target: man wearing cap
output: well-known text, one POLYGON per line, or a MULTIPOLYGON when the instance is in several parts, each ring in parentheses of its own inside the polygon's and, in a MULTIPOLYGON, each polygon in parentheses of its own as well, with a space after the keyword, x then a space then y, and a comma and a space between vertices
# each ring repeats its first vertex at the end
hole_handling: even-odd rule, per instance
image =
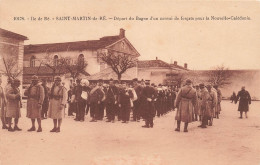
POLYGON ((145 120, 145 125, 141 127, 147 128, 151 127, 152 129, 154 125, 153 120, 153 118, 155 114, 154 101, 155 101, 156 91, 151 85, 150 87, 150 81, 146 79, 145 84, 146 85, 143 89, 142 95, 143 99, 143 106, 144 110, 143 117, 145 120))
POLYGON ((195 108, 194 109, 195 121, 199 121, 197 120, 201 121, 201 107, 200 109, 201 103, 201 94, 199 85, 196 85, 195 88, 196 88, 197 96, 197 103, 195 108), (199 116, 199 120, 198 118, 199 116))
POLYGON ((110 121, 114 122, 115 118, 116 111, 116 107, 118 99, 118 90, 116 86, 115 87, 113 79, 110 79, 109 82, 109 86, 106 93, 106 114, 108 119, 107 122, 112 122, 110 121))
POLYGON ((209 120, 209 124, 207 125, 212 126, 213 124, 213 119, 215 114, 215 110, 217 103, 217 92, 214 91, 211 85, 207 85, 207 89, 209 94, 208 103, 208 107, 210 110, 210 115, 208 119, 209 120))
POLYGON ((246 88, 245 87, 244 85, 241 89, 241 91, 239 91, 236 98, 235 103, 236 104, 239 99, 239 102, 238 111, 240 111, 240 117, 242 120, 243 116, 243 112, 245 112, 245 116, 247 119, 248 115, 247 117, 247 113, 249 110, 249 106, 251 103, 251 97, 248 91, 244 89, 246 88))
POLYGON ((76 107, 75 106, 76 110, 76 116, 75 121, 79 121, 83 122, 84 121, 85 113, 85 105, 86 107, 85 103, 86 101, 81 97, 83 89, 82 85, 81 84, 81 79, 77 79, 76 82, 76 86, 75 86, 73 91, 73 95, 75 95, 75 101, 74 99, 75 103, 76 107))
POLYGON ((24 95, 28 97, 27 104, 27 117, 31 119, 32 125, 32 127, 27 131, 34 131, 36 130, 35 125, 35 119, 37 119, 38 124, 38 128, 37 132, 42 132, 41 121, 41 116, 42 106, 44 99, 45 95, 44 94, 44 89, 38 82, 38 77, 34 75, 32 78, 32 82, 28 89, 26 91, 25 89, 24 95))
POLYGON ((11 84, 11 86, 7 88, 6 96, 7 100, 6 112, 6 116, 8 119, 8 124, 9 126, 8 131, 12 132, 15 131, 20 131, 22 130, 18 127, 18 123, 19 119, 21 116, 20 107, 21 109, 21 96, 19 88, 20 84, 21 84, 19 79, 14 79, 11 84), (14 118, 14 121, 15 125, 13 129, 11 126, 12 118, 14 118))
POLYGON ((201 120, 201 125, 197 126, 203 128, 207 128, 208 121, 209 117, 210 119, 211 113, 208 103, 209 97, 209 93, 207 89, 206 89, 204 84, 203 83, 199 85, 200 87, 200 99, 201 97, 200 104, 201 120))
POLYGON ((221 91, 218 87, 218 85, 214 85, 215 90, 216 88, 217 94, 217 104, 215 110, 216 108, 215 116, 218 120, 219 118, 219 116, 221 109, 222 93, 221 91))
POLYGON ((102 100, 106 99, 105 98, 105 94, 101 87, 102 83, 98 83, 100 84, 93 86, 95 87, 91 89, 89 97, 90 109, 90 114, 92 118, 93 119, 89 122, 96 122, 99 118, 100 120, 100 113, 99 113, 101 106, 102 100))
POLYGON ((140 120, 141 103, 141 97, 143 88, 142 86, 138 84, 138 79, 136 78, 134 79, 133 80, 133 87, 136 93, 137 97, 137 99, 132 103, 134 104, 133 111, 133 121, 135 121, 139 122, 140 120))
POLYGON ((184 132, 188 132, 188 123, 192 122, 193 116, 193 110, 197 103, 197 95, 196 91, 192 86, 192 81, 189 79, 186 80, 186 85, 182 87, 177 95, 176 102, 176 104, 177 110, 175 119, 177 120, 177 128, 174 130, 179 132, 180 130, 181 121, 185 123, 184 130, 184 132))
POLYGON ((50 132, 60 132, 61 122, 62 124, 62 119, 64 116, 65 106, 67 99, 67 93, 66 88, 62 86, 61 81, 61 77, 57 76, 59 77, 55 77, 53 86, 52 87, 50 93, 50 101, 48 113, 49 118, 53 119, 54 127, 50 132))

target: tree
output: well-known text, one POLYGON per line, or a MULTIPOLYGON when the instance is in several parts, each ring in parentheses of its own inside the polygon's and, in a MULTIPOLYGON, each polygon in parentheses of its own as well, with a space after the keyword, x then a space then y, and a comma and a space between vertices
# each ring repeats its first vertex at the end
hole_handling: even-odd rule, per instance
POLYGON ((81 74, 82 74, 86 75, 87 73, 86 74, 85 70, 88 64, 86 60, 85 59, 80 57, 73 63, 73 59, 70 57, 61 57, 59 60, 60 65, 67 71, 71 74, 71 76, 74 80, 81 74))
POLYGON ((54 82, 54 78, 56 74, 56 73, 60 68, 60 64, 59 59, 57 55, 53 58, 52 59, 52 55, 50 55, 46 50, 46 56, 45 54, 44 60, 42 60, 40 65, 39 68, 41 67, 41 63, 42 64, 51 69, 52 70, 52 74, 53 80, 54 82), (56 57, 58 58, 55 58, 56 57))
POLYGON ((10 58, 3 59, 5 67, 5 69, 0 71, 4 74, 4 75, 9 77, 13 79, 15 79, 21 75, 22 73, 22 71, 18 69, 18 59, 14 57, 8 57, 10 58))
POLYGON ((118 80, 121 80, 122 74, 126 72, 127 70, 136 66, 137 62, 137 57, 132 55, 122 53, 118 53, 114 51, 110 50, 106 51, 108 52, 99 52, 99 54, 98 55, 101 60, 111 67, 113 71, 117 74, 118 80))
POLYGON ((231 73, 228 68, 223 65, 219 66, 214 67, 214 70, 210 70, 207 74, 208 78, 208 82, 212 84, 213 85, 218 85, 219 87, 223 87, 231 83, 229 79, 230 79, 231 73))

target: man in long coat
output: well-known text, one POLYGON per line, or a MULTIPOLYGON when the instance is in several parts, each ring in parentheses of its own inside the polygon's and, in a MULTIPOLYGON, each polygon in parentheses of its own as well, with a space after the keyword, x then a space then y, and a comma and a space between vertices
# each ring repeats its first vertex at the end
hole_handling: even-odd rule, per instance
POLYGON ((48 113, 49 118, 53 119, 54 127, 50 132, 60 132, 61 122, 62 124, 62 118, 64 117, 66 101, 67 101, 67 93, 66 89, 61 83, 61 77, 57 76, 59 77, 55 77, 54 83, 51 89, 50 96, 50 101, 48 113))
POLYGON ((210 96, 208 90, 206 89, 204 84, 203 83, 199 85, 200 87, 200 106, 201 118, 202 122, 201 120, 201 125, 197 126, 203 128, 207 128, 208 120, 211 116, 211 109, 209 108, 208 101, 210 96))
POLYGON ((28 96, 27 105, 27 117, 31 119, 32 125, 32 127, 27 131, 34 131, 36 130, 35 125, 35 119, 37 119, 38 124, 38 128, 37 132, 42 132, 41 122, 41 118, 42 112, 41 114, 42 109, 42 105, 44 100, 44 88, 40 85, 38 81, 38 77, 34 75, 32 78, 32 82, 30 86, 24 93, 25 96, 28 96))
POLYGON ((135 91, 137 95, 137 99, 132 103, 134 104, 133 111, 133 121, 135 121, 139 122, 140 120, 141 104, 141 98, 143 87, 139 84, 138 83, 138 79, 136 78, 134 79, 133 80, 133 86, 135 91))
POLYGON ((192 86, 192 81, 188 79, 186 81, 186 85, 180 89, 180 90, 177 95, 176 102, 176 104, 177 110, 175 119, 177 120, 177 128, 174 130, 179 132, 180 130, 181 121, 185 123, 184 130, 184 132, 188 132, 188 123, 192 122, 193 118, 193 110, 197 103, 197 95, 196 91, 192 86))
POLYGON ((212 86, 211 85, 207 85, 207 89, 209 94, 208 101, 208 107, 210 110, 210 115, 208 119, 209 120, 209 124, 207 125, 212 126, 213 124, 213 119, 215 115, 216 108, 217 102, 217 92, 213 90, 212 86))
POLYGON ((115 80, 111 79, 109 81, 109 86, 106 93, 106 114, 108 119, 107 122, 114 122, 116 113, 116 107, 118 99, 118 90, 116 86, 114 85, 114 81, 115 80))
POLYGON ((98 120, 100 115, 99 110, 103 107, 99 107, 102 106, 101 103, 104 98, 105 98, 105 94, 100 85, 101 84, 97 85, 93 88, 91 90, 89 96, 90 110, 90 114, 92 118, 93 119, 89 122, 97 122, 97 118, 98 120))
POLYGON ((21 131, 21 130, 18 126, 18 122, 21 115, 20 109, 22 105, 21 104, 21 94, 19 88, 20 84, 21 84, 19 79, 14 79, 11 84, 12 85, 5 90, 7 90, 6 95, 7 101, 6 112, 6 116, 8 119, 8 124, 9 126, 8 131, 12 132, 15 131, 21 131), (12 118, 14 118, 14 121, 15 125, 13 129, 11 126, 12 118))
POLYGON ((2 84, 2 80, 0 77, 0 115, 2 123, 2 129, 7 129, 8 127, 6 125, 6 120, 5 122, 6 114, 6 109, 5 111, 6 103, 6 98, 4 90, 1 85, 2 84))
POLYGON ((145 125, 141 127, 148 128, 150 127, 153 128, 154 124, 153 122, 153 118, 155 114, 155 109, 154 104, 156 93, 156 89, 155 91, 154 87, 150 86, 150 82, 147 80, 146 79, 145 84, 146 85, 143 89, 142 93, 143 103, 144 113, 143 117, 145 120, 145 125))
POLYGON ((239 99, 239 102, 238 111, 240 111, 240 117, 242 120, 243 116, 243 112, 245 112, 246 119, 248 117, 247 114, 247 113, 249 110, 249 104, 251 104, 251 97, 248 91, 246 91, 244 85, 241 90, 242 91, 239 91, 236 98, 235 102, 236 104, 239 99))
POLYGON ((47 115, 49 104, 49 96, 50 90, 48 86, 47 88, 47 82, 44 78, 44 80, 42 80, 42 86, 44 90, 44 100, 42 106, 42 112, 41 116, 42 114, 42 119, 47 119, 47 115))
POLYGON ((217 94, 217 102, 215 116, 218 120, 219 118, 219 116, 221 109, 222 93, 221 91, 218 87, 218 85, 214 85, 215 90, 216 88, 217 94))

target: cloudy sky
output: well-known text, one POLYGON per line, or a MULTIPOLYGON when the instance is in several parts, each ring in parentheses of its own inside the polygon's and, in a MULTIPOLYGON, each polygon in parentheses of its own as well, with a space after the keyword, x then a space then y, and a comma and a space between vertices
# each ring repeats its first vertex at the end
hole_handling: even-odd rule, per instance
POLYGON ((78 41, 98 39, 104 36, 117 35, 120 28, 125 28, 127 37, 141 55, 140 59, 145 60, 158 58, 167 62, 178 61, 179 66, 187 62, 190 69, 209 69, 215 66, 223 64, 231 69, 260 69, 260 2, 237 2, 215 1, 213 2, 193 1, 151 0, 127 0, 123 1, 119 0, 50 0, 0 0, 0 28, 12 31, 26 36, 30 39, 25 44, 52 43, 78 41), (180 20, 166 21, 143 21, 137 20, 117 21, 113 20, 99 21, 59 21, 55 18, 64 16, 85 16, 96 17, 105 16, 108 18, 121 17, 119 18, 130 17, 171 17, 210 17, 237 16, 250 17, 251 20, 246 20, 240 21, 236 20, 216 21, 211 20, 193 21, 180 20), (49 17, 55 20, 47 21, 31 21, 26 19, 31 17, 49 17), (14 21, 14 17, 24 17, 25 21, 14 21))

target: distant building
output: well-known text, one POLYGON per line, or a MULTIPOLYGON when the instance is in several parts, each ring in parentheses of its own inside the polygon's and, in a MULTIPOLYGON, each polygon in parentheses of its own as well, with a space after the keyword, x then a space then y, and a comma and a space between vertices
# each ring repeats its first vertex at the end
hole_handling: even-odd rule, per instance
MULTIPOLYGON (((22 73, 23 69, 23 65, 24 49, 24 41, 29 39, 27 37, 10 31, 3 29, 0 28, 0 54, 1 58, 0 63, 0 69, 3 74, 3 71, 6 72, 5 66, 3 62, 3 57, 7 63, 10 58, 17 60, 17 61, 13 67, 13 70, 22 73)), ((5 86, 7 77, 6 76, 2 76, 2 79, 6 80, 4 81, 3 82, 3 86, 5 86)), ((17 77, 17 78, 21 80, 22 83, 22 74, 17 77)))
MULTIPOLYGON (((128 40, 125 35, 125 29, 120 29, 119 35, 113 36, 107 36, 103 37, 98 40, 91 40, 74 42, 56 43, 45 44, 27 45, 25 46, 24 61, 24 78, 26 79, 30 77, 38 72, 39 77, 51 79, 52 75, 52 71, 45 66, 41 66, 41 68, 39 71, 39 66, 42 60, 46 60, 45 58, 47 55, 53 59, 54 61, 62 57, 66 58, 67 57, 73 58, 75 60, 72 64, 77 60, 81 58, 85 59, 88 64, 85 71, 90 75, 98 74, 104 70, 108 70, 108 66, 103 62, 102 62, 98 56, 99 52, 107 52, 109 49, 119 54, 121 53, 129 55, 132 55, 137 57, 140 56, 138 52, 128 40)), ((59 69, 61 70, 57 70, 55 74, 64 76, 64 78, 69 78, 69 76, 64 69, 59 69)), ((128 71, 132 75, 137 76, 137 69, 133 68, 128 71)))
POLYGON ((138 61, 138 79, 150 80, 151 83, 155 83, 156 85, 160 84, 171 85, 178 85, 178 83, 176 80, 180 73, 188 71, 187 64, 184 64, 184 67, 177 65, 177 63, 175 60, 174 64, 170 64, 161 60, 159 60, 156 56, 156 60, 148 60, 138 61))

